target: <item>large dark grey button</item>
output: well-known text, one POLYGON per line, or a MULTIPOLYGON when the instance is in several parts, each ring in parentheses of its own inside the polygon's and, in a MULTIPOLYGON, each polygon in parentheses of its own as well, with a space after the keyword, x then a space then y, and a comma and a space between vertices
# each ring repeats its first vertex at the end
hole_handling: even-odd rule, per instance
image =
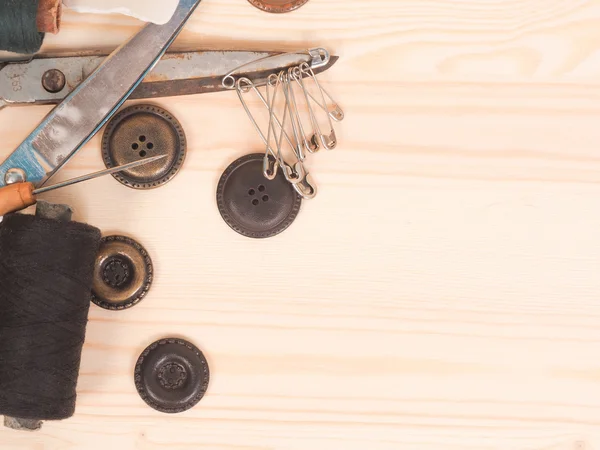
POLYGON ((217 188, 217 202, 220 213, 227 224, 235 231, 245 236, 253 238, 267 238, 277 235, 289 227, 297 217, 301 206, 302 200, 293 187, 285 178, 281 169, 274 180, 267 180, 263 174, 263 162, 264 154, 251 154, 238 159, 229 166, 222 175, 217 188))
POLYGON ((157 161, 113 174, 118 181, 129 187, 137 189, 150 189, 163 185, 172 179, 179 171, 185 159, 186 153, 186 139, 182 126, 172 114, 162 108, 152 105, 134 105, 123 110, 112 119, 107 126, 102 139, 102 155, 106 167, 110 168, 158 155, 168 155, 157 161))
POLYGON ((293 11, 299 8, 308 2, 308 0, 249 0, 250 3, 256 7, 264 11, 272 13, 285 13, 293 11))
POLYGON ((210 375, 207 361, 202 352, 194 345, 184 340, 175 338, 166 338, 155 342, 145 349, 139 358, 135 367, 134 379, 137 391, 145 402, 154 409, 166 413, 178 413, 188 410, 197 404, 207 391, 210 375))
POLYGON ((105 309, 114 310, 121 310, 129 308, 140 302, 145 296, 150 288, 153 278, 153 267, 151 259, 144 247, 132 239, 124 236, 109 236, 102 239, 95 265, 92 292, 92 301, 97 305, 105 309))

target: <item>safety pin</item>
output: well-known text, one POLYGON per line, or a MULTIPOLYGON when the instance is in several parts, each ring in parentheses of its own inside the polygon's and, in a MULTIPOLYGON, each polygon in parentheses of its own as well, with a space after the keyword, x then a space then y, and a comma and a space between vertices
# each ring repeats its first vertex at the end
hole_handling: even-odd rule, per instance
MULTIPOLYGON (((268 112, 270 108, 269 104, 263 95, 258 89, 258 86, 253 83, 250 79, 244 77, 237 81, 239 85, 243 79, 247 86, 247 89, 242 92, 246 93, 252 90, 254 91, 263 104, 267 109, 268 112)), ((251 119, 255 125, 255 127, 259 133, 263 136, 263 141, 265 140, 264 136, 261 131, 253 117, 249 111, 249 107, 245 109, 249 114, 251 119)), ((277 125, 282 129, 283 129, 282 123, 275 114, 274 118, 277 125)), ((293 146, 290 137, 286 131, 284 135, 290 145, 293 146)))
MULTIPOLYGON (((306 50, 306 53, 300 52, 285 52, 275 55, 270 55, 244 64, 234 69, 225 75, 222 80, 222 86, 226 89, 233 89, 236 87, 237 83, 234 75, 241 71, 241 70, 272 59, 295 55, 304 56, 308 56, 310 59, 310 65, 306 61, 299 64, 306 64, 313 69, 316 69, 327 65, 330 61, 331 57, 329 52, 323 48, 314 48, 306 50)), ((290 66, 299 66, 298 61, 284 68, 280 68, 277 70, 285 70, 290 66)))
POLYGON ((293 92, 290 92, 291 86, 288 74, 283 74, 284 82, 283 89, 286 100, 286 106, 288 107, 290 115, 293 134, 295 141, 294 151, 298 160, 303 162, 306 158, 301 143, 305 138, 295 100, 293 92))
POLYGON ((253 85, 252 81, 248 78, 242 77, 236 82, 236 91, 240 101, 255 129, 273 156, 274 160, 271 165, 269 158, 265 158, 265 162, 263 164, 263 172, 266 178, 273 179, 276 175, 278 167, 278 163, 277 156, 274 150, 270 148, 270 144, 265 137, 248 106, 243 96, 251 90, 253 85))
MULTIPOLYGON (((287 119, 287 108, 284 109, 284 120, 280 122, 270 105, 261 93, 248 78, 242 77, 237 81, 237 92, 241 102, 257 132, 266 146, 265 156, 263 162, 263 174, 267 179, 272 180, 276 178, 279 167, 283 169, 284 176, 290 183, 294 184, 302 181, 306 172, 300 161, 293 167, 284 161, 281 149, 283 137, 285 136, 289 144, 294 147, 285 130, 285 123, 287 119), (278 140, 275 134, 278 149, 276 153, 270 145, 270 137, 268 141, 251 112, 242 94, 249 93, 253 89, 269 110, 271 116, 280 127, 281 133, 278 140)), ((277 96, 275 91, 273 97, 277 96)))
POLYGON ((286 163, 283 167, 284 176, 288 182, 295 186, 295 185, 303 183, 307 175, 307 172, 304 165, 301 161, 297 161, 293 167, 286 163))
MULTIPOLYGON (((285 71, 280 71, 278 75, 274 73, 267 77, 266 82, 260 86, 266 86, 266 97, 252 80, 247 77, 241 77, 236 82, 237 95, 253 125, 265 145, 265 154, 263 164, 263 175, 269 180, 276 178, 280 167, 285 178, 300 196, 306 199, 313 199, 317 194, 317 188, 311 176, 303 163, 305 155, 302 149, 302 143, 309 149, 318 148, 318 135, 325 145, 327 137, 322 135, 308 96, 319 104, 302 83, 300 86, 305 95, 313 126, 316 130, 312 137, 313 143, 308 142, 300 114, 292 82, 294 70, 303 78, 303 74, 298 67, 292 67, 285 71), (269 123, 266 137, 249 107, 245 97, 250 91, 254 91, 265 107, 269 115, 269 123), (283 145, 284 141, 291 146, 297 161, 291 165, 285 161, 283 145), (282 120, 278 117, 276 105, 279 89, 283 89, 285 100, 282 120), (293 137, 289 135, 286 129, 288 113, 292 123, 293 137)), ((304 62, 303 67, 308 76, 309 64, 304 62)), ((314 76, 314 72, 309 75, 314 76)))
MULTIPOLYGON (((319 149, 319 143, 317 138, 315 134, 312 135, 310 141, 307 137, 307 133, 305 131, 300 114, 297 103, 292 83, 289 81, 289 87, 288 92, 289 92, 292 105, 300 132, 304 146, 310 153, 316 153, 319 149)), ((288 79, 294 79, 294 69, 298 69, 297 68, 290 68, 288 71, 288 79)))
POLYGON ((317 194, 317 188, 310 174, 306 173, 302 181, 298 183, 292 184, 297 193, 305 199, 309 200, 315 198, 317 194))
MULTIPOLYGON (((283 118, 280 123, 280 132, 279 139, 276 139, 277 151, 277 158, 279 166, 281 167, 285 178, 289 182, 293 184, 298 181, 299 176, 289 164, 285 160, 283 156, 282 145, 284 135, 286 136, 289 144, 293 147, 291 141, 287 135, 285 131, 285 127, 288 113, 287 104, 284 107, 284 111, 283 118)), ((272 105, 271 113, 276 117, 274 114, 274 105, 272 105)), ((281 77, 283 72, 280 72, 281 77)))
MULTIPOLYGON (((318 135, 321 142, 326 149, 331 150, 337 146, 337 140, 332 120, 328 113, 327 116, 330 126, 330 134, 326 136, 322 132, 311 104, 308 90, 305 85, 303 77, 300 77, 300 82, 303 89, 314 130, 318 135)), ((307 70, 310 71, 310 75, 314 82, 315 82, 321 93, 322 98, 324 105, 326 102, 319 83, 314 73, 307 64, 303 64, 299 67, 301 71, 307 70)))
MULTIPOLYGON (((237 89, 236 89, 239 99, 254 127, 263 142, 267 147, 267 151, 272 155, 274 161, 265 156, 263 167, 263 173, 266 178, 270 180, 274 179, 277 174, 277 170, 281 162, 285 163, 280 155, 280 151, 275 151, 272 147, 258 124, 246 102, 242 95, 253 90, 270 113, 271 109, 267 100, 250 79, 243 77, 236 82, 237 89)), ((284 125, 275 114, 273 117, 283 133, 280 136, 280 141, 284 136, 292 148, 293 146, 291 140, 285 129, 284 125)))
MULTIPOLYGON (((288 114, 289 112, 291 120, 293 120, 292 113, 289 104, 289 100, 286 94, 286 102, 284 106, 284 113, 281 125, 281 132, 278 140, 277 141, 277 147, 279 166, 282 167, 284 175, 287 181, 294 185, 303 181, 306 175, 306 171, 302 162, 296 153, 296 149, 289 138, 287 140, 296 156, 297 160, 293 167, 286 163, 283 156, 282 143, 285 130, 285 126, 288 114)), ((285 72, 281 71, 278 78, 283 82, 284 95, 287 81, 285 72)), ((274 103, 272 106, 271 112, 274 117, 274 103)), ((298 141, 296 139, 297 147, 300 148, 298 141)), ((272 84, 271 79, 268 84, 272 84)))
MULTIPOLYGON (((272 162, 269 157, 272 152, 270 145, 272 132, 274 132, 274 114, 275 103, 280 84, 281 84, 281 73, 278 75, 273 74, 268 77, 266 88, 266 94, 269 113, 269 123, 267 137, 267 141, 264 159, 263 162, 263 174, 267 179, 272 180, 277 176, 277 163, 279 162, 280 152, 280 143, 275 136, 275 138, 278 149, 278 153, 275 158, 275 162, 272 162), (271 100, 269 89, 272 85, 271 80, 272 75, 275 75, 276 79, 273 95, 271 100)), ((283 126, 282 127, 282 132, 280 136, 280 140, 283 136, 283 126)), ((285 115, 284 117, 282 126, 283 125, 285 124, 285 115)))
MULTIPOLYGON (((319 84, 321 91, 330 99, 330 103, 324 105, 318 100, 309 92, 307 93, 313 101, 327 113, 331 116, 331 118, 337 122, 343 121, 345 117, 345 114, 343 110, 328 91, 319 84)), ((302 73, 300 67, 294 67, 289 69, 292 77, 298 85, 302 87, 298 78, 302 78, 302 73)))

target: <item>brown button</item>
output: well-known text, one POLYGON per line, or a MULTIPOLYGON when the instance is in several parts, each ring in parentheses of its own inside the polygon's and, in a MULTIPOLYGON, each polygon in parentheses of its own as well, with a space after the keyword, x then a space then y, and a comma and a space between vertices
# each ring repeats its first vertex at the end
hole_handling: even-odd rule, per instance
POLYGON ((153 278, 153 267, 151 259, 146 250, 138 243, 130 238, 122 236, 109 236, 102 239, 95 265, 92 292, 92 300, 96 305, 109 310, 121 310, 129 308, 140 302, 145 296, 150 288, 153 278))
POLYGON ((172 179, 179 171, 185 159, 187 146, 185 134, 181 125, 174 116, 162 108, 152 105, 137 105, 126 108, 116 115, 107 126, 102 139, 102 155, 106 167, 110 168, 158 155, 167 155, 166 158, 147 164, 113 174, 118 181, 129 187, 137 189, 150 189, 163 185, 172 179))
POLYGON ((165 413, 178 413, 188 410, 197 404, 207 391, 210 375, 207 361, 203 354, 196 346, 182 339, 174 338, 166 338, 155 342, 145 349, 140 356, 135 366, 134 377, 136 388, 142 399, 152 408, 165 413))
POLYGON ((308 2, 308 0, 248 0, 251 4, 260 9, 267 12, 274 13, 285 13, 293 11, 299 8, 308 2))
POLYGON ((219 182, 217 190, 217 202, 220 213, 227 224, 235 231, 245 236, 253 238, 266 238, 274 236, 284 231, 294 222, 300 210, 302 199, 297 193, 291 183, 286 180, 280 167, 276 177, 272 180, 266 179, 263 174, 263 168, 264 154, 250 154, 235 161, 225 170, 219 182))

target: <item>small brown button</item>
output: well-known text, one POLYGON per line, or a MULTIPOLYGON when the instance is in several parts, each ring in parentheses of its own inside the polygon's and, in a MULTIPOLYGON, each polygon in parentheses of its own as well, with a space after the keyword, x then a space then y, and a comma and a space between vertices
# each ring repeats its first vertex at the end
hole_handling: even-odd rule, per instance
POLYGON ((142 399, 155 410, 166 413, 179 413, 190 409, 200 401, 207 391, 210 375, 208 364, 203 354, 196 346, 184 340, 175 338, 166 338, 155 342, 145 349, 140 356, 135 366, 134 377, 136 388, 142 399))
POLYGON ((166 158, 147 164, 113 174, 118 181, 129 187, 137 189, 150 189, 163 185, 172 179, 179 171, 185 159, 187 146, 185 134, 181 125, 173 115, 164 109, 154 105, 134 105, 123 110, 112 119, 107 126, 102 139, 102 155, 106 167, 110 168, 158 155, 167 155, 166 158))
POLYGON ((264 11, 272 13, 285 13, 293 11, 299 8, 308 2, 308 0, 249 0, 250 3, 256 7, 264 11))
POLYGON ((282 232, 290 226, 296 218, 300 210, 302 199, 297 193, 292 185, 285 178, 280 167, 276 177, 272 181, 263 176, 263 168, 264 154, 250 154, 235 161, 227 168, 221 177, 217 190, 217 202, 220 213, 227 224, 235 231, 245 236, 253 238, 266 238, 274 236, 282 232))
POLYGON ((153 278, 153 267, 151 259, 144 247, 132 239, 124 236, 109 236, 102 239, 95 265, 92 292, 92 300, 96 305, 109 310, 121 310, 129 308, 140 302, 145 296, 150 288, 153 278))

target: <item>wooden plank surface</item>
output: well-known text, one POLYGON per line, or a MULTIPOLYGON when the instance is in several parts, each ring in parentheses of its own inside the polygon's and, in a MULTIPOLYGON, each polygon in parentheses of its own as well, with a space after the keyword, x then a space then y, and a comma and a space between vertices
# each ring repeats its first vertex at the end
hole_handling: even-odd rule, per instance
MULTIPOLYGON (((341 56, 341 61, 321 79, 346 108, 347 120, 339 126, 340 149, 314 156, 310 167, 321 189, 318 198, 304 204, 298 220, 281 237, 259 242, 236 235, 222 221, 215 206, 215 188, 221 172, 236 157, 263 149, 234 93, 156 100, 182 121, 190 146, 184 169, 167 187, 139 193, 105 178, 46 196, 75 205, 77 219, 99 226, 105 234, 124 233, 144 242, 156 263, 156 280, 149 296, 137 307, 117 314, 92 307, 83 358, 76 417, 63 422, 49 423, 36 435, 0 430, 1 450, 164 449, 306 450, 310 449, 495 450, 599 450, 600 441, 600 0, 313 0, 298 12, 281 17, 262 13, 242 0, 205 0, 174 47, 179 48, 292 49, 323 45, 341 56), (147 408, 134 390, 132 371, 137 356, 152 340, 171 335, 185 337, 204 349, 213 375, 207 396, 195 409, 174 417, 147 408)), ((43 51, 113 49, 139 28, 139 22, 124 17, 66 14, 61 35, 48 37, 43 51)), ((49 110, 45 106, 0 111, 1 155, 9 154, 49 110)), ((62 179, 102 168, 98 136, 61 172, 62 179)))

